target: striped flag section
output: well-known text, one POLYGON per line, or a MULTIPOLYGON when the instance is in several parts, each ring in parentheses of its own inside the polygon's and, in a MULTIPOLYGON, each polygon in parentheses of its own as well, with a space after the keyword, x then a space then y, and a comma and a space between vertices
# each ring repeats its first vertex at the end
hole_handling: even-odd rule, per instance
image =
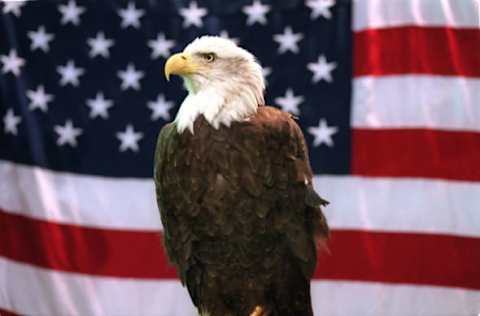
MULTIPOLYGON (((317 185, 320 191, 330 193, 333 197, 329 218, 334 226, 375 237, 365 237, 361 250, 354 249, 350 255, 354 260, 352 265, 368 261, 380 275, 376 281, 377 297, 366 298, 365 309, 344 311, 335 311, 340 315, 477 315, 480 311, 479 293, 480 265, 475 262, 480 254, 480 223, 477 215, 480 208, 480 173, 478 166, 480 159, 480 53, 480 4, 475 1, 437 0, 409 1, 355 0, 353 21, 354 37, 352 117, 352 176, 345 179, 321 179, 317 185), (379 298, 388 298, 385 306, 376 303, 379 298), (469 302, 467 292, 474 296, 469 302), (473 257, 463 257, 463 251, 473 257), (451 297, 445 298, 443 293, 450 293, 451 297), (363 260, 356 261, 365 253, 363 260)), ((355 290, 357 295, 368 293, 373 283, 359 282, 355 290)), ((350 276, 349 280, 362 280, 358 276, 350 276)), ((344 274, 338 270, 338 281, 344 274)), ((348 292, 354 287, 350 283, 348 292)), ((371 273, 364 270, 363 275, 371 273)))
MULTIPOLYGON (((325 210, 332 227, 331 254, 321 256, 312 286, 312 297, 317 315, 477 315, 480 311, 480 174, 478 166, 480 159, 480 91, 480 28, 477 2, 466 0, 354 0, 354 91, 352 111, 352 176, 319 176, 315 178, 315 188, 333 203, 325 210)), ((196 315, 185 290, 175 279, 175 272, 168 263, 161 245, 161 228, 154 198, 153 182, 149 179, 112 178, 64 173, 0 160, 0 272, 0 314, 57 315, 196 315)))
MULTIPOLYGON (((69 224, 60 224, 0 211, 2 241, 0 243, 0 256, 54 270, 95 275, 132 278, 175 278, 175 272, 168 264, 161 245, 161 234, 157 232, 93 228, 69 224)), ((480 238, 453 235, 398 232, 386 232, 339 229, 335 229, 330 245, 334 250, 331 255, 321 257, 318 271, 315 276, 330 279, 344 279, 440 285, 480 289, 480 252, 471 250, 480 248, 480 238), (421 261, 421 265, 411 264, 416 260, 421 261)))
MULTIPOLYGON (((178 303, 186 298, 186 291, 174 280, 175 272, 166 260, 161 244, 161 232, 153 194, 153 182, 148 179, 124 179, 118 180, 95 176, 83 176, 40 169, 2 161, 0 168, 14 186, 3 186, 0 191, 0 255, 7 274, 3 279, 8 292, 0 297, 0 307, 23 314, 31 314, 35 311, 52 310, 68 314, 128 314, 129 308, 142 308, 131 313, 146 315, 194 315, 192 306, 178 303), (136 195, 127 200, 127 205, 103 204, 105 199, 125 194, 130 187, 135 187, 136 195), (126 307, 116 301, 121 297, 128 297, 130 303, 126 307), (92 297, 98 298, 98 304, 83 304, 92 297), (171 294, 172 298, 154 296, 165 291, 171 294), (134 221, 127 216, 127 212, 136 212, 134 221), (46 195, 55 199, 42 201, 46 195), (45 190, 64 187, 50 192, 45 190), (48 285, 49 291, 41 290, 48 285), (108 186, 115 181, 118 185, 108 186), (141 304, 131 304, 138 300, 141 304)), ((359 291, 363 293, 350 303, 364 311, 380 310, 389 314, 399 313, 387 302, 394 296, 400 303, 424 296, 426 300, 448 296, 448 308, 435 307, 431 312, 480 308, 480 253, 472 250, 480 248, 480 213, 476 211, 480 205, 479 184, 460 181, 358 177, 323 176, 314 178, 317 189, 329 197, 335 209, 327 208, 327 215, 334 230, 330 246, 333 253, 321 257, 312 287, 317 308, 325 312, 344 314, 333 302, 359 291), (366 303, 363 299, 377 297, 381 293, 383 300, 366 303), (334 301, 325 299, 334 293, 334 301)), ((414 313, 419 304, 408 305, 414 313)))
MULTIPOLYGON (((331 226, 338 229, 386 231, 423 232, 480 237, 480 183, 464 181, 447 181, 436 179, 350 176, 315 176, 314 181, 315 188, 329 198, 333 207, 326 207, 326 212, 331 226)), ((3 216, 20 218, 59 225, 63 224, 92 229, 119 231, 123 230, 156 233, 162 230, 155 200, 153 180, 147 179, 124 179, 89 176, 53 171, 0 160, 0 173, 5 175, 5 181, 0 182, 0 206, 3 216), (119 199, 115 197, 128 195, 130 188, 135 188, 135 194, 127 199, 119 199)))
POLYGON ((354 15, 352 23, 352 27, 356 32, 368 29, 374 29, 389 28, 403 26, 447 27, 454 28, 479 28, 480 22, 478 1, 474 0, 400 0, 392 0, 388 1, 380 0, 353 0, 354 4, 354 15))
MULTIPOLYGON (((177 281, 169 280, 158 281, 86 276, 81 274, 67 273, 44 269, 6 259, 0 257, 0 267, 11 274, 22 276, 13 283, 4 278, 0 279, 2 287, 8 289, 11 298, 6 305, 3 301, 5 296, 1 294, 3 310, 0 308, 2 316, 7 309, 15 310, 17 314, 36 315, 51 315, 51 311, 56 311, 56 315, 121 315, 170 316, 175 315, 196 316, 185 289, 177 281)), ((312 281, 312 298, 315 302, 315 315, 396 315, 400 316, 421 314, 442 315, 476 315, 479 306, 480 296, 478 292, 465 289, 424 286, 413 286, 405 284, 395 285, 373 282, 337 281, 312 281)))

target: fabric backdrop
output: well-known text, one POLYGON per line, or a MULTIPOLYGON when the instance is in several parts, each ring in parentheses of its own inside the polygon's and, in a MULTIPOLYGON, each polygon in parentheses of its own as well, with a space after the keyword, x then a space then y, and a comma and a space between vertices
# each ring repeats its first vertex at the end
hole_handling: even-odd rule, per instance
POLYGON ((0 314, 57 315, 140 315, 187 316, 196 314, 185 290, 181 286, 162 249, 160 221, 154 196, 152 176, 152 161, 156 137, 162 125, 173 119, 186 93, 177 77, 168 85, 162 75, 165 58, 201 34, 218 34, 231 37, 258 57, 267 80, 266 102, 296 114, 308 142, 317 191, 332 203, 325 211, 333 231, 329 255, 321 257, 311 288, 316 315, 477 315, 480 311, 480 46, 479 3, 474 0, 199 0, 139 1, 106 0, 34 1, 0 1, 0 314))

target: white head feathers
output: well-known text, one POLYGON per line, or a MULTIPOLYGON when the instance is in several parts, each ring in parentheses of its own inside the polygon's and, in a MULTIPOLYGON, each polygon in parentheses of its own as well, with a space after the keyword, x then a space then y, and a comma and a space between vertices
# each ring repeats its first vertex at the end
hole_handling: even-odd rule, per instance
POLYGON ((231 122, 243 120, 255 113, 258 106, 264 104, 263 94, 265 85, 261 67, 256 61, 253 55, 230 40, 215 36, 204 36, 192 41, 182 52, 191 58, 191 62, 195 64, 196 71, 187 75, 183 75, 184 83, 189 93, 182 104, 175 120, 179 132, 183 132, 187 127, 193 134, 193 124, 198 115, 203 115, 208 122, 217 129, 222 124, 230 126, 231 122))

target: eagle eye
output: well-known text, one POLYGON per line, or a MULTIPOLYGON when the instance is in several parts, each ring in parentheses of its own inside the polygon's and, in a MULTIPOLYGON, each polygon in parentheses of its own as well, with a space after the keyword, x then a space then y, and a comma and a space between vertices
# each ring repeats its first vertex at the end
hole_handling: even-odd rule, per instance
POLYGON ((208 62, 212 62, 216 59, 216 55, 213 53, 204 53, 206 54, 202 54, 202 57, 208 62))

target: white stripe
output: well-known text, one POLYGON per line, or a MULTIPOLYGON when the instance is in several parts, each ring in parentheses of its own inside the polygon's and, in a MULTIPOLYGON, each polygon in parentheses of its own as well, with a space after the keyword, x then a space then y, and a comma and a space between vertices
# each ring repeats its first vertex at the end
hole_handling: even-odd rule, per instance
POLYGON ((98 227, 126 229, 156 230, 160 229, 160 219, 155 198, 153 179, 113 178, 94 176, 88 176, 62 172, 57 172, 36 167, 26 166, 0 160, 0 207, 7 211, 36 218, 59 222, 98 227))
POLYGON ((353 86, 352 126, 364 128, 430 128, 452 130, 461 130, 480 131, 480 79, 470 79, 458 77, 425 76, 411 75, 401 75, 403 76, 361 77, 354 79, 353 86))
MULTIPOLYGON (((149 315, 162 316, 197 316, 185 288, 175 281, 120 279, 88 276, 47 270, 16 262, 0 257, 0 308, 28 315, 56 315, 123 316, 149 315)), ((342 316, 363 315, 361 316, 380 315, 400 316, 411 315, 437 316, 444 315, 476 315, 480 310, 480 292, 462 289, 421 286, 391 285, 376 283, 332 281, 312 281, 312 299, 316 315, 342 316)))
POLYGON ((189 299, 187 290, 181 286, 179 282, 172 280, 156 280, 120 279, 103 277, 98 277, 48 270, 13 261, 0 257, 0 308, 13 311, 23 315, 50 316, 48 315, 93 316, 101 315, 110 316, 133 315, 171 316, 175 315, 196 316, 193 305, 189 299))
POLYGON ((390 316, 401 316, 412 315, 435 316, 470 315, 475 316, 480 313, 480 291, 476 291, 460 289, 425 286, 397 285, 390 285, 379 283, 327 281, 312 282, 312 296, 314 303, 314 315, 343 316, 371 316, 375 315, 390 316))
MULTIPOLYGON (((329 223, 335 228, 442 233, 480 237, 480 183, 461 181, 452 181, 425 179, 374 178, 346 176, 321 176, 314 179, 315 189, 331 203, 325 210, 329 223)), ((3 161, 0 166, 0 207, 6 211, 48 221, 105 228, 142 230, 159 229, 160 221, 155 201, 152 181, 148 179, 117 179, 55 172, 34 167, 25 166, 3 161)))
POLYGON ((323 176, 314 178, 316 190, 332 203, 324 210, 330 225, 334 228, 430 233, 438 233, 471 236, 476 237, 480 236, 480 183, 457 181, 430 180, 410 178, 379 178, 336 176, 323 176))
POLYGON ((378 0, 354 0, 353 15, 353 29, 357 31, 369 28, 379 28, 403 26, 409 25, 426 26, 446 26, 458 28, 480 28, 480 20, 479 2, 476 0, 378 0))

